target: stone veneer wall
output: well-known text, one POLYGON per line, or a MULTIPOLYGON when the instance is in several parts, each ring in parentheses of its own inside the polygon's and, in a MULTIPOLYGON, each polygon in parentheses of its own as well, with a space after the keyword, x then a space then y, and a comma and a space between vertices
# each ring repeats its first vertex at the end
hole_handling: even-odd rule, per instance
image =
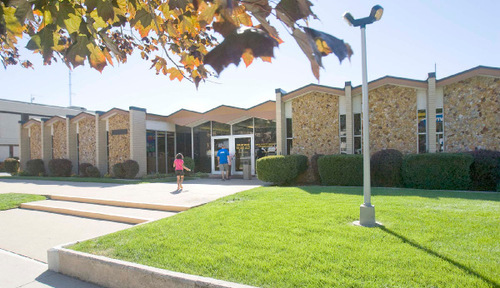
POLYGON ((500 151, 500 79, 496 78, 478 76, 449 85, 444 87, 444 118, 445 152, 473 151, 476 147, 486 149, 495 150, 500 151))
POLYGON ((417 101, 417 93, 416 89, 403 87, 392 85, 386 85, 369 91, 370 125, 370 154, 385 149, 394 149, 398 150, 404 154, 417 153, 417 132, 416 128, 417 122, 417 113, 416 109, 417 101))
POLYGON ((41 135, 41 124, 34 124, 30 126, 30 159, 41 159, 42 157, 42 153, 41 140, 42 142, 41 135))
POLYGON ((67 133, 66 128, 66 123, 62 121, 57 121, 59 122, 55 122, 52 126, 53 132, 53 141, 52 145, 53 151, 53 159, 58 159, 67 158, 67 154, 66 133, 67 133))
POLYGON ((79 160, 79 164, 84 163, 89 163, 96 166, 96 140, 95 121, 95 117, 88 117, 78 121, 79 129, 78 131, 79 135, 79 149, 78 154, 79 160))
MULTIPOLYGON (((293 146, 291 154, 299 154, 307 156, 309 159, 316 154, 336 154, 340 153, 339 120, 339 105, 338 96, 334 96, 318 92, 314 92, 292 100, 292 114, 293 146)), ((314 179, 310 165, 308 170, 300 181, 310 182, 314 179)))
POLYGON ((117 163, 123 162, 126 160, 130 159, 130 141, 129 118, 128 112, 126 115, 121 114, 117 114, 113 116, 108 119, 109 123, 108 128, 109 126, 109 156, 108 160, 109 166, 110 171, 112 171, 112 166, 117 163), (122 129, 126 129, 128 134, 118 135, 112 135, 113 130, 120 130, 122 129))

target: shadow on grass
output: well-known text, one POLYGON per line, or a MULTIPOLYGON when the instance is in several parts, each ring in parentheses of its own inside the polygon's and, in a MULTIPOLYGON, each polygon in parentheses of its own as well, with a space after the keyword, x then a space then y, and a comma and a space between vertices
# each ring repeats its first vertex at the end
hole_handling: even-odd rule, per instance
POLYGON ((378 228, 387 233, 399 239, 415 248, 416 248, 431 255, 439 258, 453 265, 459 269, 467 273, 479 278, 493 287, 500 287, 499 283, 497 283, 491 279, 475 271, 471 268, 464 265, 452 259, 440 254, 413 241, 387 228, 383 226, 379 226, 378 228))
MULTIPOLYGON (((454 198, 474 200, 500 201, 500 192, 486 192, 464 191, 429 190, 403 188, 381 187, 372 187, 371 190, 372 196, 413 196, 437 199, 442 198, 454 198)), ((332 193, 337 194, 356 195, 363 196, 363 187, 317 186, 299 186, 300 189, 311 194, 332 193)))

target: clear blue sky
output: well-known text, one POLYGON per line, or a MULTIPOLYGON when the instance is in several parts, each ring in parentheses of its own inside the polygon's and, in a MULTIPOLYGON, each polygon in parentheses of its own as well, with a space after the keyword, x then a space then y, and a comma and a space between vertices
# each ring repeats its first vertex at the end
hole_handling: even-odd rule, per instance
MULTIPOLYGON (((443 78, 479 65, 500 67, 500 22, 497 17, 500 10, 500 0, 457 1, 431 0, 414 1, 386 0, 375 1, 347 0, 342 1, 322 0, 310 0, 314 5, 313 9, 321 21, 310 20, 310 27, 329 33, 349 43, 355 51, 350 62, 346 60, 340 65, 338 60, 333 54, 325 58, 319 84, 343 88, 345 81, 351 81, 353 86, 361 85, 361 53, 359 28, 349 27, 341 16, 348 10, 356 18, 368 16, 372 6, 379 4, 385 8, 381 21, 367 26, 368 71, 369 81, 388 75, 423 80, 437 67, 437 79, 443 78)), ((166 77, 149 70, 150 63, 134 56, 130 58, 128 63, 115 67, 106 67, 102 74, 87 67, 77 67, 72 74, 72 105, 105 111, 115 107, 125 109, 131 106, 146 108, 149 113, 168 115, 182 108, 203 112, 222 104, 247 108, 268 100, 275 100, 275 87, 290 91, 311 83, 318 83, 311 72, 309 62, 285 30, 281 29, 280 34, 285 41, 275 52, 275 58, 271 64, 257 60, 247 68, 242 63, 238 68, 233 65, 221 73, 220 77, 211 79, 214 83, 201 83, 198 90, 188 81, 171 81, 166 77)), ((59 63, 43 67, 41 57, 31 57, 29 51, 23 51, 24 55, 29 56, 36 67, 34 71, 16 67, 0 68, 0 98, 30 102, 30 94, 35 97, 34 103, 69 106, 68 70, 64 64, 59 63)))

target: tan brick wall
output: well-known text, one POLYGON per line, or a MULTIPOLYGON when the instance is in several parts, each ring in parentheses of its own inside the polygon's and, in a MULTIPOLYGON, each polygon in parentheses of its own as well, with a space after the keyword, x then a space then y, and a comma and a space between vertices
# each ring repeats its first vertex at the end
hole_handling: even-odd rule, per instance
POLYGON ((385 86, 369 91, 370 125, 370 154, 385 149, 394 149, 398 150, 404 154, 417 153, 417 133, 416 128, 417 122, 416 117, 417 93, 416 89, 409 88, 391 85, 385 85, 385 86))
MULTIPOLYGON (((336 154, 340 153, 339 123, 339 111, 338 96, 332 96, 327 94, 316 92, 312 93, 292 100, 292 113, 293 146, 291 154, 297 154, 306 155, 309 159, 315 154, 336 154)), ((308 182, 313 180, 311 167, 300 181, 308 182)))
POLYGON ((41 159, 42 157, 41 133, 41 125, 39 124, 34 124, 30 126, 30 159, 41 159))
POLYGON ((89 117, 83 119, 78 122, 79 128, 78 133, 79 131, 79 163, 89 163, 96 166, 96 140, 95 121, 95 117, 89 117))
POLYGON ((109 158, 108 160, 110 171, 112 171, 112 166, 117 163, 123 162, 130 158, 130 140, 129 119, 129 115, 117 114, 108 119, 109 123, 109 158), (120 130, 122 129, 126 129, 128 134, 120 135, 112 135, 112 130, 120 130))
POLYGON ((444 114, 445 152, 473 151, 476 147, 480 147, 484 149, 500 150, 500 79, 487 77, 474 77, 444 87, 444 114))
POLYGON ((55 122, 52 126, 53 132, 53 146, 52 144, 53 152, 53 159, 56 159, 67 158, 67 148, 66 139, 67 141, 66 134, 67 132, 66 127, 66 123, 62 121, 57 121, 59 122, 55 122))

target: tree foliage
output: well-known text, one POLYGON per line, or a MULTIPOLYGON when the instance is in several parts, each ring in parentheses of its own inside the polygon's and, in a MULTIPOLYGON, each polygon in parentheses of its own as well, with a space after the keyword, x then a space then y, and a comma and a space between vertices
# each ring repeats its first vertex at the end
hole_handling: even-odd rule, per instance
POLYGON ((318 80, 322 57, 334 52, 340 61, 351 56, 352 51, 349 45, 330 35, 307 27, 310 18, 318 19, 311 9, 312 5, 309 0, 283 0, 279 1, 259 0, 0 0, 0 59, 5 68, 10 65, 34 66, 31 62, 22 59, 19 50, 19 38, 28 37, 27 49, 39 53, 46 65, 58 60, 62 61, 71 69, 86 63, 100 72, 108 65, 125 62, 134 51, 139 51, 142 58, 150 61, 157 74, 167 75, 171 80, 187 78, 197 84, 213 74, 204 66, 209 64, 218 74, 231 63, 238 65, 242 59, 248 67, 256 56, 269 63, 274 55, 272 50, 283 42, 276 28, 271 25, 272 18, 285 24, 289 32, 310 61, 313 73, 318 80))

